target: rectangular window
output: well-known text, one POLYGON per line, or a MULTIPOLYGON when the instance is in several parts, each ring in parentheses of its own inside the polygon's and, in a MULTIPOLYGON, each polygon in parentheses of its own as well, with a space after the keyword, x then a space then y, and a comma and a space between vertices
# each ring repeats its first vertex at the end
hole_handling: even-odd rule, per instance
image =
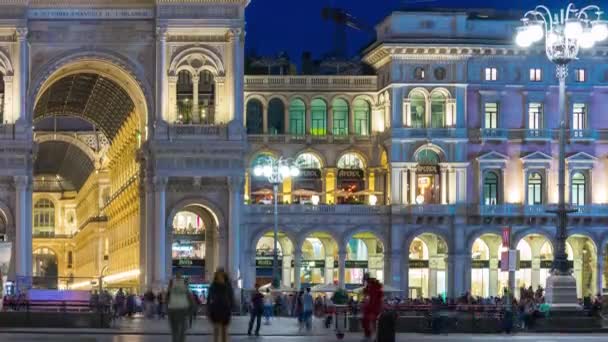
POLYGON ((572 128, 571 126, 572 132, 572 136, 577 137, 582 137, 585 126, 586 109, 586 105, 581 103, 576 103, 573 105, 572 128))
POLYGON ((579 68, 577 69, 575 69, 575 78, 576 82, 585 82, 586 80, 586 76, 585 69, 579 68))
POLYGON ((488 81, 496 81, 497 79, 497 68, 485 68, 485 80, 488 81))
POLYGON ((528 129, 531 130, 530 134, 534 136, 539 136, 542 128, 542 117, 543 105, 540 103, 529 103, 528 118, 528 129))
POLYGON ((487 129, 496 129, 497 127, 498 103, 485 103, 485 115, 484 128, 487 129))
POLYGON ((537 82, 543 81, 542 80, 542 69, 538 68, 531 68, 530 71, 530 81, 537 82))

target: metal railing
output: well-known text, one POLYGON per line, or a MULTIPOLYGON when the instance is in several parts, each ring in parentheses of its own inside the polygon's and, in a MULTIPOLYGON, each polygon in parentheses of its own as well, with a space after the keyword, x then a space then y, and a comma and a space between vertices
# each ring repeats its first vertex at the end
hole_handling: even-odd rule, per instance
MULTIPOLYGON (((333 214, 356 215, 386 215, 391 211, 389 206, 376 205, 378 206, 362 205, 310 205, 294 204, 292 205, 279 205, 278 210, 279 214, 333 214)), ((273 215, 273 205, 248 205, 244 207, 245 213, 250 214, 258 214, 273 215)))

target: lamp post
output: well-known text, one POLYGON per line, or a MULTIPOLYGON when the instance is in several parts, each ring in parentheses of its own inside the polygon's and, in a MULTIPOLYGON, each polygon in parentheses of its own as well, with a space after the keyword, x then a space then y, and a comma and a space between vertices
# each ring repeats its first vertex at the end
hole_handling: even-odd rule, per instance
POLYGON ((278 186, 283 183, 286 178, 291 177, 297 177, 300 172, 299 168, 294 165, 290 159, 281 158, 275 159, 271 157, 266 157, 259 164, 255 166, 253 172, 256 177, 264 177, 272 184, 273 188, 274 214, 274 229, 273 264, 272 287, 276 289, 280 287, 280 284, 278 268, 278 186))
POLYGON ((523 24, 517 28, 516 43, 522 47, 528 47, 545 38, 545 51, 549 60, 556 65, 556 74, 559 81, 559 124, 558 206, 556 210, 550 211, 557 215, 557 224, 555 252, 551 275, 547 281, 547 289, 546 296, 547 302, 557 309, 561 308, 565 309, 577 307, 576 283, 568 263, 566 251, 567 227, 567 217, 569 213, 577 211, 568 209, 565 202, 565 155, 566 133, 566 111, 565 84, 568 71, 568 64, 577 59, 580 49, 590 49, 598 42, 605 40, 608 36, 608 23, 601 19, 602 12, 598 6, 593 5, 577 10, 573 4, 569 4, 566 9, 562 9, 557 13, 552 13, 546 6, 538 6, 533 10, 527 12, 521 20, 523 24))

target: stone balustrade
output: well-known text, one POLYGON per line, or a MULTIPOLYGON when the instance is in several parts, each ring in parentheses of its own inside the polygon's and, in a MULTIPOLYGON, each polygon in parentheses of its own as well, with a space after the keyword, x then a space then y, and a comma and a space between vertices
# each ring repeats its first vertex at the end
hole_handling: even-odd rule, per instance
POLYGON ((245 76, 245 91, 278 90, 291 89, 317 91, 318 90, 336 90, 371 91, 377 91, 377 76, 297 76, 293 75, 277 76, 268 75, 270 76, 245 76))

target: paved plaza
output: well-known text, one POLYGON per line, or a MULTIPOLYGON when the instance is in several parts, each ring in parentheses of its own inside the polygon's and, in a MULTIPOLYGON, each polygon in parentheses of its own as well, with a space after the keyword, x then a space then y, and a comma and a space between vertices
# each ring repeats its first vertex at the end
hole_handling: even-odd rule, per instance
MULTIPOLYGON (((436 341, 457 342, 479 341, 498 342, 506 341, 517 342, 575 342, 601 342, 606 341, 606 335, 581 335, 577 334, 573 335, 517 335, 513 336, 501 335, 474 335, 464 334, 442 335, 438 336, 432 335, 402 334, 398 336, 397 341, 418 342, 432 342, 436 341)), ((170 341, 170 336, 166 335, 75 335, 71 336, 36 334, 6 334, 0 333, 0 341, 31 342, 159 342, 170 341)), ((295 342, 301 342, 314 340, 309 336, 263 336, 258 338, 245 336, 231 336, 231 341, 238 342, 242 341, 295 342)), ((210 335, 197 336, 188 336, 187 342, 202 341, 211 341, 210 335)), ((336 337, 330 336, 314 337, 315 342, 337 341, 336 337)), ((350 334, 343 341, 349 342, 360 341, 362 337, 350 334)))

